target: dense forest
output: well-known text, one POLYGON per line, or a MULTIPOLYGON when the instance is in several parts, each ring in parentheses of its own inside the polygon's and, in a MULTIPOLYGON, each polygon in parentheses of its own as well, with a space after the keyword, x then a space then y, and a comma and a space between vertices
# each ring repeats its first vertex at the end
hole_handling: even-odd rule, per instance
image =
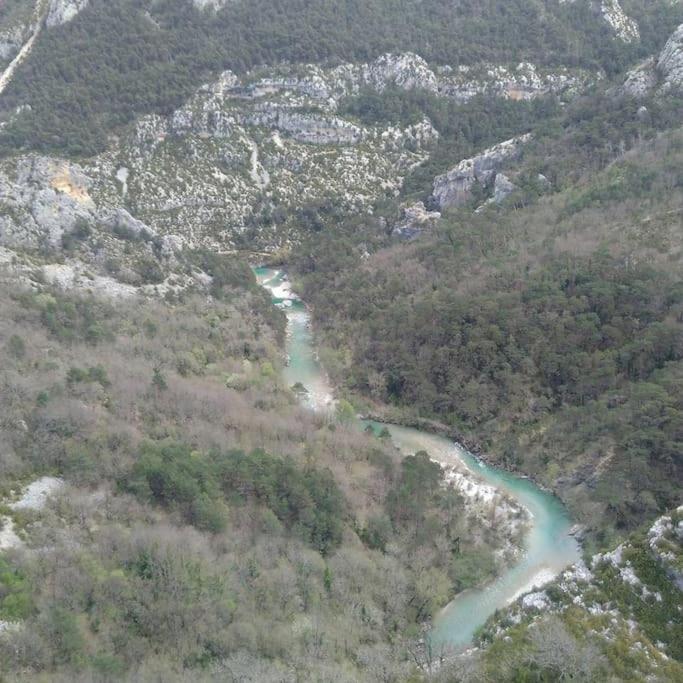
MULTIPOLYGON (((406 245, 382 236, 384 219, 343 221, 314 233, 295 261, 305 298, 310 299, 326 350, 325 363, 352 394, 367 397, 358 404, 369 412, 388 402, 392 419, 435 418, 464 438, 472 438, 499 463, 528 473, 561 492, 580 520, 590 525, 593 543, 602 546, 677 502, 683 408, 679 386, 683 346, 681 303, 680 237, 682 185, 680 129, 661 135, 653 127, 636 126, 629 144, 629 121, 638 121, 630 102, 605 112, 599 98, 573 105, 532 144, 516 170, 522 180, 542 170, 564 191, 546 193, 523 183, 505 208, 491 208, 473 215, 471 206, 447 214, 437 229, 406 245), (597 173, 606 155, 620 144, 636 147, 597 173)), ((660 106, 662 126, 672 125, 680 99, 660 106)))
POLYGON ((615 74, 637 58, 655 52, 671 27, 683 19, 683 9, 676 3, 659 2, 646 10, 636 2, 629 10, 642 26, 643 39, 634 45, 615 40, 586 3, 558 3, 554 0, 529 0, 443 3, 437 0, 398 2, 394 0, 357 1, 299 0, 295 2, 233 1, 217 12, 196 10, 191 2, 170 1, 93 0, 74 21, 44 34, 0 101, 0 109, 7 114, 19 106, 29 106, 1 132, 0 145, 5 152, 17 149, 53 150, 72 155, 90 155, 102 150, 112 129, 148 112, 168 113, 181 104, 200 84, 227 68, 239 72, 261 65, 288 62, 334 63, 372 59, 383 53, 411 50, 438 64, 511 63, 528 60, 544 65, 582 66, 615 74))

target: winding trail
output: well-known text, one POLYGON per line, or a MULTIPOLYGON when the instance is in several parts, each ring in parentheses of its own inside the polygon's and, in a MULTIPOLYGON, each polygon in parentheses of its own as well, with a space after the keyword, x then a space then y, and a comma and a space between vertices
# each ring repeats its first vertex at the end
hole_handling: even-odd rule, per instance
POLYGON ((36 23, 35 29, 30 37, 4 71, 0 77, 0 94, 1 96, 9 85, 16 71, 30 54, 36 41, 42 30, 45 18, 49 4, 49 0, 37 0, 34 12, 34 16, 36 23))
MULTIPOLYGON (((521 558, 494 581, 485 586, 460 593, 435 618, 429 641, 435 657, 463 650, 470 645, 476 632, 496 610, 506 606, 523 594, 550 581, 568 566, 580 560, 580 547, 570 532, 572 523, 559 499, 539 488, 529 480, 486 465, 458 444, 438 435, 397 425, 382 425, 388 427, 393 443, 406 455, 422 450, 427 451, 431 458, 448 468, 459 467, 474 482, 484 483, 509 496, 529 513, 531 522, 525 541, 525 549, 521 558)), ((301 300, 293 294, 282 271, 258 267, 255 271, 259 283, 271 292, 273 303, 284 309, 287 316, 287 351, 289 362, 285 370, 285 381, 290 385, 301 383, 308 391, 303 396, 304 403, 314 410, 327 410, 334 404, 332 388, 316 356, 310 326, 310 314, 301 300)))

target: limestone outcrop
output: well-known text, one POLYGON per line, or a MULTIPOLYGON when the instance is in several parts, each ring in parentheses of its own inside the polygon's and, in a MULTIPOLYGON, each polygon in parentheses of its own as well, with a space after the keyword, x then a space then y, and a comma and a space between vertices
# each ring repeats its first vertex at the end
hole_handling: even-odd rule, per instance
POLYGON ((392 234, 405 239, 411 239, 417 236, 427 229, 433 226, 441 217, 441 213, 437 211, 428 211, 423 202, 419 202, 410 206, 403 207, 401 220, 394 226, 392 234))
MULTIPOLYGON (((498 172, 504 164, 515 159, 520 155, 524 143, 530 139, 530 135, 524 135, 500 143, 471 158, 463 160, 445 174, 436 177, 434 182, 433 195, 438 205, 442 209, 463 205, 471 199, 473 189, 477 184, 486 187, 495 187, 498 172)), ((515 188, 507 177, 503 176, 498 183, 496 201, 500 201, 515 188)))
POLYGON ((566 4, 579 2, 583 2, 589 5, 593 11, 611 30, 615 38, 623 42, 628 43, 634 42, 640 40, 640 30, 637 22, 627 15, 621 6, 619 0, 559 0, 560 4, 566 4))
POLYGON ((681 24, 669 39, 659 56, 657 63, 657 69, 662 79, 662 83, 660 87, 661 92, 667 92, 673 90, 679 90, 683 89, 683 24, 681 24))
POLYGON ((612 94, 639 99, 646 98, 653 94, 662 95, 672 92, 683 90, 683 24, 681 24, 671 36, 658 56, 649 58, 628 72, 625 82, 614 90, 612 94))
POLYGON ((89 4, 89 0, 50 0, 48 11, 46 18, 46 24, 48 28, 52 28, 67 23, 73 19, 89 4))
POLYGON ((43 245, 58 246, 63 235, 74 229, 80 219, 90 222, 94 218, 96 207, 89 193, 92 182, 79 165, 45 157, 27 156, 15 159, 11 168, 5 168, 0 175, 0 244, 13 246, 38 247, 43 245))

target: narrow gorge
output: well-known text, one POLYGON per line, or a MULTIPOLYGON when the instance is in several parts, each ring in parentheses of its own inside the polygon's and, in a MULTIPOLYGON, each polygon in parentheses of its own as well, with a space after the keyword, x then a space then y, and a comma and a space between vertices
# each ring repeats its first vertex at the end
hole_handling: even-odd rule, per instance
MULTIPOLYGON (((454 486, 470 499, 470 506, 482 501, 494 514, 482 518, 481 524, 527 524, 521 556, 500 576, 491 583, 459 594, 437 614, 427 642, 435 655, 457 652, 470 645, 476 632, 496 610, 506 607, 521 595, 548 583, 570 565, 580 560, 580 547, 571 533, 572 524, 565 509, 557 498, 541 490, 531 482, 485 464, 459 445, 444 437, 399 425, 374 423, 358 419, 358 428, 388 429, 393 443, 405 456, 424 451, 445 470, 445 485, 454 486)), ((287 318, 286 366, 283 374, 286 384, 295 387, 305 404, 315 411, 330 411, 334 408, 333 390, 317 358, 309 314, 304 303, 291 289, 283 271, 257 267, 255 271, 259 283, 271 293, 274 305, 284 308, 287 318)))

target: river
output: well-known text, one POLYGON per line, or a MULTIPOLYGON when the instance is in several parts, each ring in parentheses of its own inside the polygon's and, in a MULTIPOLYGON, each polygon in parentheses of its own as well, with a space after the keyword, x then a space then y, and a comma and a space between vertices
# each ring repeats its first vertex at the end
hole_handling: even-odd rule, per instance
MULTIPOLYGON (((484 464, 462 447, 446 438, 430 433, 396 425, 386 425, 397 448, 407 455, 424 449, 435 460, 447 465, 463 464, 472 477, 508 494, 529 512, 531 521, 525 540, 525 550, 520 560, 494 581, 482 587, 461 593, 436 615, 430 635, 430 641, 434 650, 461 650, 470 645, 475 632, 496 610, 512 602, 520 595, 546 582, 580 558, 580 546, 570 534, 571 520, 559 499, 539 488, 529 480, 484 464)), ((291 291, 283 271, 256 267, 255 273, 259 283, 271 292, 274 304, 284 308, 288 320, 286 350, 289 362, 284 372, 284 378, 289 387, 300 383, 308 390, 301 398, 312 410, 329 410, 333 404, 331 386, 317 358, 310 327, 310 316, 305 306, 291 291)))

